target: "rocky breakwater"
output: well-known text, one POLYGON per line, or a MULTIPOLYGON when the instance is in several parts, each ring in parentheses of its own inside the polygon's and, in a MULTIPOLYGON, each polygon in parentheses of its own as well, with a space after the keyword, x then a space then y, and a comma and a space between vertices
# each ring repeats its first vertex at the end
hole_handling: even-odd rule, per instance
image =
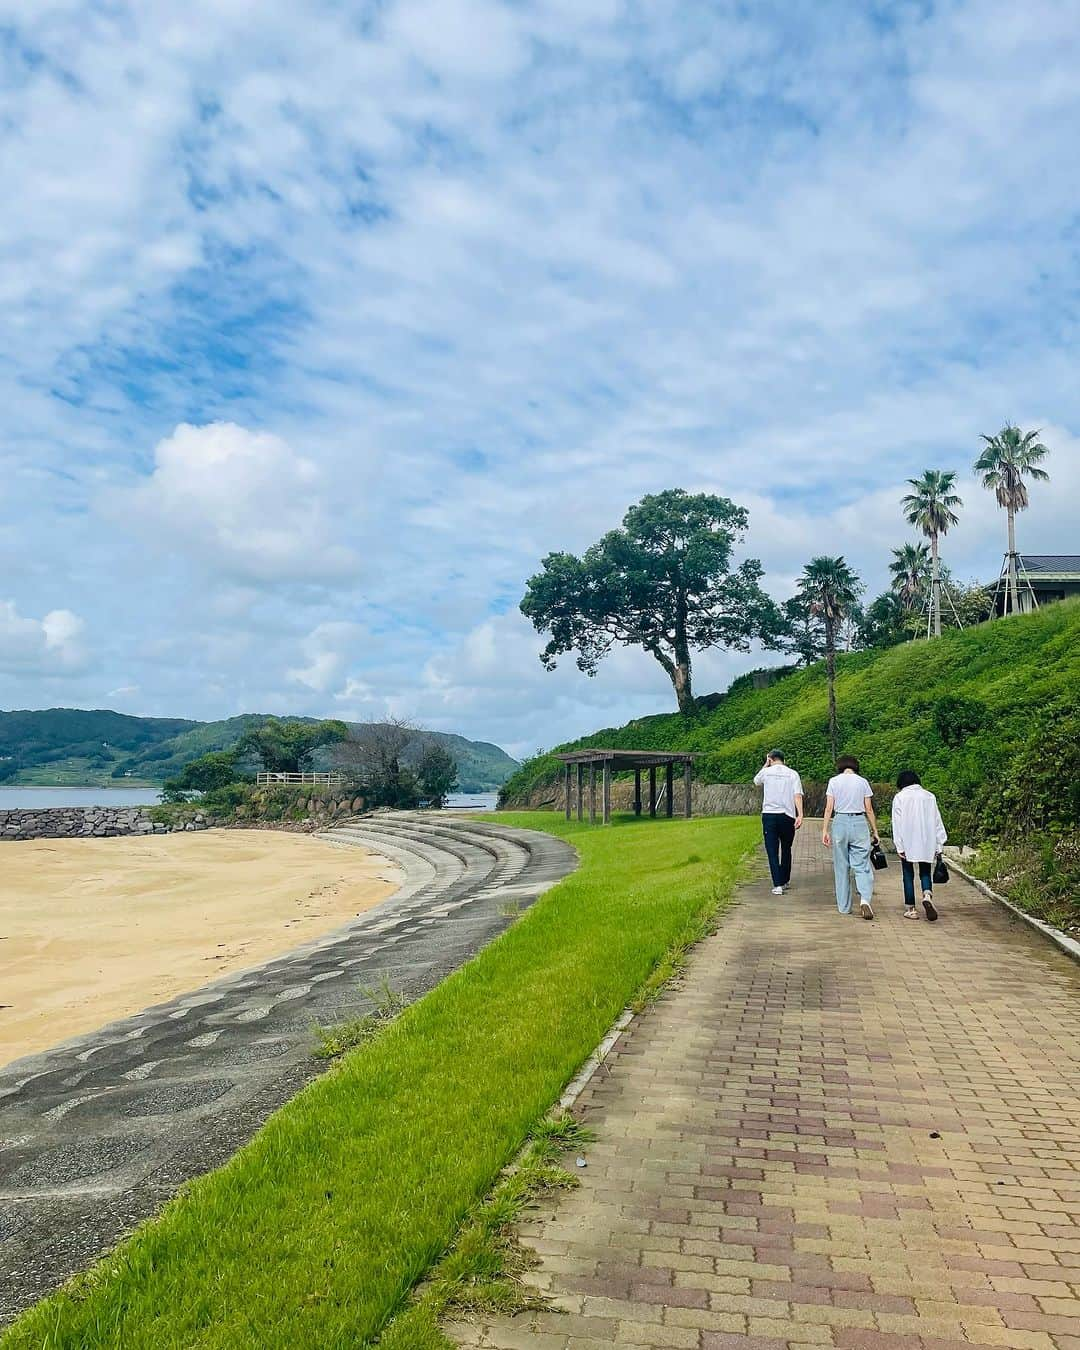
POLYGON ((0 810, 0 840, 22 840, 42 838, 94 837, 166 833, 176 830, 200 830, 208 827, 208 818, 200 811, 182 821, 168 824, 153 820, 149 809, 140 807, 89 806, 85 807, 59 807, 0 810))

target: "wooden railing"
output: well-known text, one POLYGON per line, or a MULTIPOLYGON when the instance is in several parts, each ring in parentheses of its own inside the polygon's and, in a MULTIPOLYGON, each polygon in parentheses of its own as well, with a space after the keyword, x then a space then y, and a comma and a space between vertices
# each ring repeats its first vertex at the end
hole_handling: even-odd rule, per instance
POLYGON ((257 776, 257 785, 317 786, 334 787, 344 784, 344 780, 341 775, 331 772, 288 772, 258 771, 257 776))

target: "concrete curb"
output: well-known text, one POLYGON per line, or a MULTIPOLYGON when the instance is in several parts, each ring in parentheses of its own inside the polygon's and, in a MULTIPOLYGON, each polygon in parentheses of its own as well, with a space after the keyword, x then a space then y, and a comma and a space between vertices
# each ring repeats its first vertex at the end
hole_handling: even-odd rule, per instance
POLYGON ((556 1110, 566 1111, 572 1108, 606 1059, 623 1031, 630 1025, 636 1014, 628 1007, 620 1015, 596 1048, 588 1057, 578 1072, 568 1085, 557 1104, 556 1110))
POLYGON ((1030 927, 1034 929, 1074 960, 1080 962, 1080 943, 1060 930, 1028 914, 985 883, 969 873, 951 857, 947 856, 946 861, 949 867, 955 871, 985 896, 997 902, 1030 927))

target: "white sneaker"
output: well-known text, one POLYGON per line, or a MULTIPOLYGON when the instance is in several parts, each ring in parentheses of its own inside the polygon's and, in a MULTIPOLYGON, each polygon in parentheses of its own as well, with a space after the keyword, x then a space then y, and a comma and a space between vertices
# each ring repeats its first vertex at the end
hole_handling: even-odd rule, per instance
POLYGON ((778 886, 774 886, 771 891, 771 895, 778 896, 783 894, 783 887, 778 886))
POLYGON ((784 884, 781 888, 782 892, 786 894, 790 889, 790 883, 784 884))

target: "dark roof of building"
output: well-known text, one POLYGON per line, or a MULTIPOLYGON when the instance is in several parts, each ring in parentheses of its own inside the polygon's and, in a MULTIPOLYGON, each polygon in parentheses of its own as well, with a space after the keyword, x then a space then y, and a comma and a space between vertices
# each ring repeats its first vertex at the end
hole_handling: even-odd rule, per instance
POLYGON ((1021 566, 1029 573, 1048 573, 1057 574, 1066 573, 1080 575, 1080 555, 1032 555, 1022 554, 1020 558, 1021 566))
POLYGON ((576 751, 556 753, 556 757, 567 764, 609 762, 615 770, 622 769, 664 766, 669 763, 676 764, 687 764, 699 757, 697 752, 672 751, 667 752, 602 748, 591 748, 576 751))

